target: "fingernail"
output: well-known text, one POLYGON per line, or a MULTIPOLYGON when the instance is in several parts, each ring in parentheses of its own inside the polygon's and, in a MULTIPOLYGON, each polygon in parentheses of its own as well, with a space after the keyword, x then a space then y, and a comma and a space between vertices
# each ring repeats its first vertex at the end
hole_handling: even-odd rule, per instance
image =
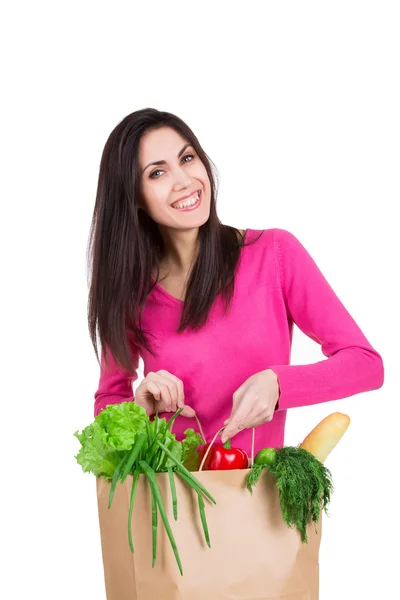
POLYGON ((184 402, 183 401, 179 401, 178 403, 178 407, 181 408, 184 406, 184 402))

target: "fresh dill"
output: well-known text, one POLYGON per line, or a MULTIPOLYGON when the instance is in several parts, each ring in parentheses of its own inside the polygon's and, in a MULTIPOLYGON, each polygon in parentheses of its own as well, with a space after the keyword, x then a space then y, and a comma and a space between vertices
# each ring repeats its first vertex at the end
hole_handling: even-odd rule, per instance
POLYGON ((263 469, 267 468, 276 481, 276 485, 279 491, 280 503, 283 519, 289 528, 296 527, 301 535, 302 542, 308 542, 306 530, 309 521, 318 522, 320 516, 321 508, 327 513, 327 507, 330 501, 333 488, 331 473, 321 462, 305 449, 291 446, 287 446, 277 449, 275 461, 269 465, 254 465, 247 478, 247 487, 251 493, 259 479, 263 469))

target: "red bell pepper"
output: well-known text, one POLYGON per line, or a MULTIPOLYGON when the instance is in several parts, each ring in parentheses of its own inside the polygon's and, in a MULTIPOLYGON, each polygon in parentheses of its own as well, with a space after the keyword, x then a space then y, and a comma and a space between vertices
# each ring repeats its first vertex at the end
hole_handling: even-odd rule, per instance
MULTIPOLYGON (((240 469, 247 469, 248 467, 249 461, 247 453, 243 450, 236 448, 231 448, 229 439, 223 446, 213 445, 207 457, 203 466, 203 470, 217 470, 240 469)), ((199 468, 208 448, 209 448, 210 444, 206 444, 199 450, 199 468)))

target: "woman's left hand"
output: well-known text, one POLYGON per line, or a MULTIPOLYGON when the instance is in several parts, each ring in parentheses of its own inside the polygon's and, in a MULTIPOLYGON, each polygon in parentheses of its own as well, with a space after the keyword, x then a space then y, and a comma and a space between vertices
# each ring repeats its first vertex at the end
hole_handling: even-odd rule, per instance
POLYGON ((233 395, 233 406, 231 416, 224 424, 226 426, 221 437, 222 444, 245 428, 252 428, 272 420, 276 406, 278 402, 280 393, 278 379, 277 375, 270 368, 255 374, 249 378, 237 389, 233 395))

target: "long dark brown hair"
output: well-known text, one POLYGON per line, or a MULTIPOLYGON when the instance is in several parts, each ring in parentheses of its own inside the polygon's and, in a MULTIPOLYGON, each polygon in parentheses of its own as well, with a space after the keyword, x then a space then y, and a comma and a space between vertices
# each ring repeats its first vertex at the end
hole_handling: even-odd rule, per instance
POLYGON ((158 281, 160 261, 164 252, 164 243, 156 222, 139 207, 140 193, 139 145, 144 133, 167 126, 175 130, 192 145, 206 169, 211 185, 211 203, 209 219, 199 229, 199 251, 188 281, 178 333, 190 327, 195 330, 205 324, 210 310, 220 291, 225 301, 225 313, 230 307, 234 291, 234 276, 241 249, 245 244, 238 229, 221 223, 216 212, 217 181, 218 177, 216 168, 202 148, 196 136, 186 123, 172 113, 146 108, 129 114, 112 131, 105 145, 101 158, 95 206, 90 229, 88 249, 88 269, 91 276, 88 304, 88 323, 90 336, 98 362, 97 337, 99 337, 105 360, 108 366, 108 349, 116 362, 132 374, 132 361, 129 338, 146 349, 154 356, 141 325, 142 312, 148 295, 154 287, 151 280, 152 269, 156 268, 158 281))

